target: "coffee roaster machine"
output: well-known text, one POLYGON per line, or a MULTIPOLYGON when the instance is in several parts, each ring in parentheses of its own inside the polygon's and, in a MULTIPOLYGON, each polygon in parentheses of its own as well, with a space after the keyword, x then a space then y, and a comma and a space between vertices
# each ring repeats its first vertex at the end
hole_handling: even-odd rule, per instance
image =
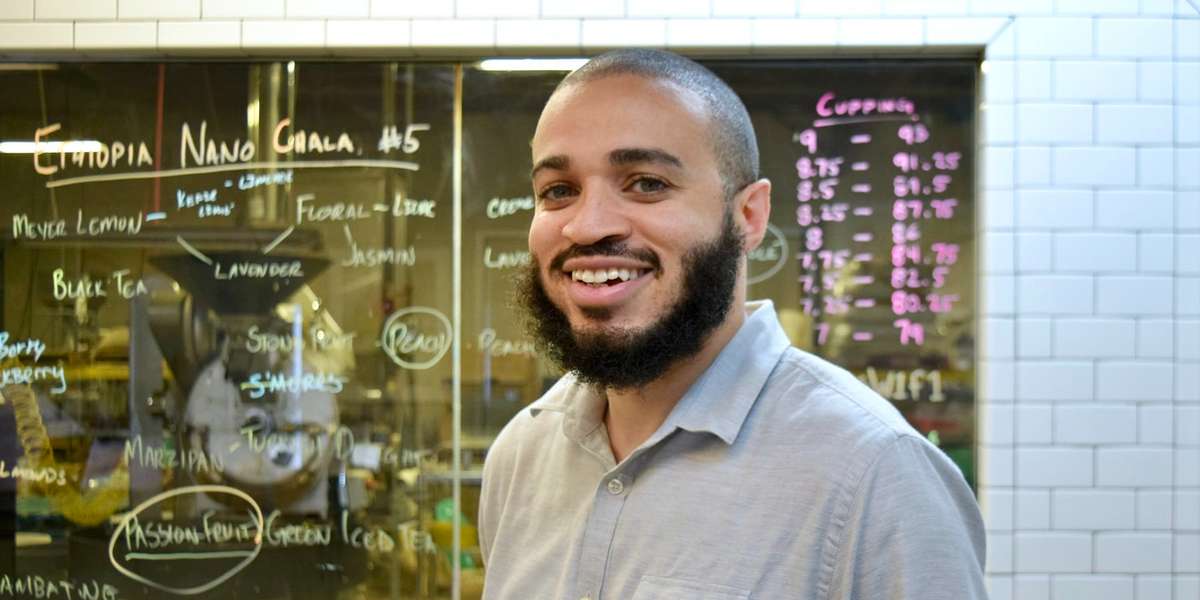
MULTIPOLYGON (((219 266, 263 262, 262 242, 280 232, 240 233, 236 243, 189 241, 188 250, 162 242, 142 277, 148 292, 131 298, 128 334, 128 428, 123 440, 110 441, 106 451, 116 465, 106 477, 95 480, 106 494, 87 491, 84 482, 51 498, 51 505, 66 523, 64 568, 74 580, 94 580, 114 586, 122 598, 334 598, 367 578, 373 548, 347 543, 340 531, 358 526, 347 457, 335 455, 335 438, 340 424, 336 387, 296 384, 315 372, 352 368, 352 349, 266 348, 252 339, 300 340, 314 315, 290 300, 327 267, 316 232, 296 232, 286 244, 272 250, 271 262, 294 264, 303 276, 220 279, 219 266), (211 530, 215 523, 255 535, 162 545, 152 532, 211 530), (320 531, 325 526, 333 535, 306 539, 295 532, 320 531)), ((34 391, 12 388, 5 395, 20 400, 25 421, 42 424, 34 391)), ((44 425, 40 431, 43 461, 55 460, 44 425)), ((94 462, 100 446, 93 442, 86 462, 94 462)))

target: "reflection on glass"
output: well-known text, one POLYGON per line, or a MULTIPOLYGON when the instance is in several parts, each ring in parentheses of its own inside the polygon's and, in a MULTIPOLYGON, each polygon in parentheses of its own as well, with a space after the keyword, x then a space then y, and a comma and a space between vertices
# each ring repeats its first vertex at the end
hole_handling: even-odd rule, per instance
MULTIPOLYGON (((793 343, 849 369, 895 405, 956 462, 974 485, 975 313, 974 93, 977 64, 967 61, 880 62, 712 61, 706 64, 730 84, 748 106, 758 137, 763 175, 773 182, 771 223, 765 241, 749 255, 750 298, 771 298, 793 343)), ((512 293, 511 275, 527 261, 525 238, 532 212, 529 141, 542 108, 562 73, 502 73, 466 70, 464 93, 464 230, 472 233, 464 246, 464 298, 470 307, 464 314, 464 419, 480 418, 493 436, 516 411, 536 398, 557 378, 551 366, 538 359, 523 331, 521 318, 504 299, 512 293)))
POLYGON ((0 155, 0 177, 5 181, 4 314, 0 330, 6 421, 4 481, 15 524, 17 551, 0 585, 75 586, 77 596, 257 598, 448 598, 455 559, 462 565, 464 581, 480 570, 472 529, 463 525, 463 554, 454 557, 453 523, 464 512, 453 501, 450 340, 453 117, 455 68, 441 65, 273 64, 69 65, 50 72, 6 72, 0 139, 30 145, 32 153, 0 155))
MULTIPOLYGON (((561 72, 503 72, 436 64, 284 63, 69 64, 50 69, 0 71, 0 174, 4 231, 0 329, 0 497, 15 550, 0 568, 0 586, 71 586, 80 598, 437 598, 479 598, 482 572, 474 525, 483 459, 501 427, 559 376, 538 354, 511 300, 514 274, 529 262, 526 237, 533 208, 528 141, 561 72), (462 224, 462 281, 453 281, 455 219, 462 224), (455 209, 454 161, 461 160, 461 215, 455 209), (452 342, 461 339, 461 382, 454 377, 452 342), (455 111, 462 108, 461 148, 455 148, 455 111), (455 423, 454 393, 462 395, 460 421, 455 423), (460 289, 461 321, 455 320, 455 288, 460 289)), ((794 343, 850 368, 898 406, 972 475, 974 438, 974 65, 960 62, 826 63, 776 62, 711 63, 746 100, 759 134, 764 174, 774 182, 772 226, 766 241, 750 255, 751 297, 771 297, 794 343)))

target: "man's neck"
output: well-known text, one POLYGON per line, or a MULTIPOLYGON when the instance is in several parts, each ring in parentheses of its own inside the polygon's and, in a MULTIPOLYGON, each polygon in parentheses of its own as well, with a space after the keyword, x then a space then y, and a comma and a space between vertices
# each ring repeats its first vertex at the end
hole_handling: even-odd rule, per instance
POLYGON ((653 434, 696 380, 704 373, 744 323, 746 316, 744 305, 739 299, 735 300, 726 319, 707 339, 698 353, 674 364, 659 378, 640 388, 606 390, 607 403, 604 419, 615 461, 619 463, 653 434))

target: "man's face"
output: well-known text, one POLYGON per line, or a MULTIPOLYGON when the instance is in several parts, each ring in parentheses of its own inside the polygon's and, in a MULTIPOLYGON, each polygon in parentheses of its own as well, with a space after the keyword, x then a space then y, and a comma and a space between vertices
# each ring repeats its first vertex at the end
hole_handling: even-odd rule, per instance
MULTIPOLYGON (((712 149, 705 109, 699 98, 667 84, 635 76, 611 76, 562 90, 546 106, 533 140, 533 186, 537 203, 528 241, 534 264, 527 284, 541 284, 526 293, 534 317, 543 321, 561 319, 591 362, 606 358, 588 350, 618 351, 640 347, 655 355, 671 350, 644 336, 679 333, 662 328, 669 320, 673 328, 699 329, 700 339, 682 340, 675 352, 695 353, 704 337, 723 320, 732 296, 741 249, 740 237, 724 200, 721 175, 712 149), (687 312, 714 306, 714 300, 721 314, 694 315, 687 312)), ((637 378, 608 384, 645 384, 637 378)))

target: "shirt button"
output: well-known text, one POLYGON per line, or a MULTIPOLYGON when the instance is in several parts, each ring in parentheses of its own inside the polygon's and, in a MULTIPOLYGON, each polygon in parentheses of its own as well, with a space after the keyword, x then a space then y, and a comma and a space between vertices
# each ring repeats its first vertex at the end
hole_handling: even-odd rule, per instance
POLYGON ((620 479, 614 478, 615 479, 610 479, 607 485, 607 488, 610 493, 614 495, 620 495, 624 490, 624 484, 620 479))

